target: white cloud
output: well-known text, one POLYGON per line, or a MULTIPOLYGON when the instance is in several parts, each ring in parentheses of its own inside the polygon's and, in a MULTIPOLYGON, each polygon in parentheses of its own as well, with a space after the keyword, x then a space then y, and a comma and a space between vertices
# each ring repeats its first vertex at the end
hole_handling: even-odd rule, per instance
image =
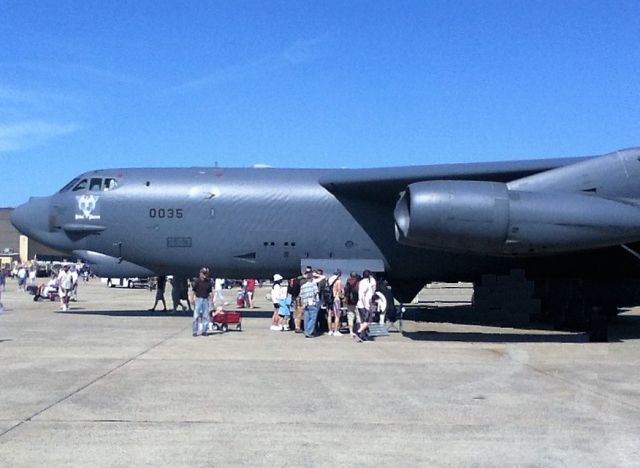
POLYGON ((60 124, 37 120, 6 124, 0 124, 0 152, 18 151, 40 145, 52 138, 69 134, 78 130, 79 126, 74 123, 60 124))
POLYGON ((239 79, 257 72, 271 66, 275 66, 270 55, 253 61, 221 68, 207 75, 194 79, 185 82, 168 90, 176 92, 192 89, 196 89, 206 86, 211 86, 239 79))
POLYGON ((61 104, 78 104, 82 102, 76 95, 69 93, 56 93, 50 91, 46 92, 8 86, 0 83, 0 103, 6 103, 34 106, 38 108, 48 106, 58 106, 61 104))
POLYGON ((106 82, 115 82, 130 85, 145 85, 145 81, 134 76, 97 67, 80 63, 66 62, 52 64, 41 62, 33 62, 24 61, 20 62, 0 62, 0 69, 19 70, 30 72, 36 74, 43 74, 52 77, 72 77, 76 81, 89 79, 93 81, 98 80, 106 82))
POLYGON ((326 33, 322 35, 311 39, 303 40, 297 40, 279 55, 282 59, 290 64, 294 65, 306 62, 313 59, 317 53, 317 49, 330 38, 330 34, 326 33))
POLYGON ((297 65, 312 60, 316 56, 318 48, 330 39, 330 34, 326 33, 317 37, 305 40, 297 40, 288 47, 280 52, 266 55, 250 61, 220 68, 208 74, 186 81, 167 90, 171 92, 180 92, 219 84, 244 78, 251 75, 258 75, 269 71, 297 65))

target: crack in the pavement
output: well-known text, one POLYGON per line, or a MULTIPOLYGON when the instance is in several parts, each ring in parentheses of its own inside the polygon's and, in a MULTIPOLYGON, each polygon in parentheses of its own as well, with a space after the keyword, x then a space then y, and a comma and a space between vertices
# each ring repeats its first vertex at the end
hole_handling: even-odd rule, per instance
POLYGON ((54 402, 39 410, 27 418, 21 420, 16 424, 1 432, 0 433, 0 439, 8 433, 14 430, 53 407, 65 401, 94 384, 108 376, 152 350, 178 335, 188 328, 191 329, 191 324, 189 326, 179 330, 147 348, 113 368, 64 396, 54 402))
POLYGON ((487 351, 509 358, 513 362, 518 363, 540 374, 562 382, 569 386, 583 391, 594 396, 616 404, 625 408, 640 412, 640 406, 613 396, 613 395, 598 391, 588 386, 581 381, 577 383, 554 372, 541 369, 529 363, 520 361, 502 351, 494 349, 488 349, 487 351))

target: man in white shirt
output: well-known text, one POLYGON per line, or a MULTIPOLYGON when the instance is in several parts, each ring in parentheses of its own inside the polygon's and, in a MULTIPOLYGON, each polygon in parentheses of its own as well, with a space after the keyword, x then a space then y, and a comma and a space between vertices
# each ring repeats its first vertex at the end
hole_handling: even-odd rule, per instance
POLYGON ((61 303, 61 309, 65 311, 69 310, 69 302, 70 296, 72 292, 73 286, 73 277, 70 271, 69 265, 64 265, 58 276, 59 290, 60 299, 61 303))
POLYGON ((26 268, 22 265, 21 265, 17 271, 18 283, 18 291, 25 291, 25 289, 28 273, 26 268))
POLYGON ((358 285, 358 300, 357 307, 359 311, 361 320, 361 324, 354 338, 357 341, 367 340, 366 336, 366 332, 369 326, 369 322, 371 321, 371 302, 376 290, 376 282, 369 270, 364 270, 363 276, 358 285))

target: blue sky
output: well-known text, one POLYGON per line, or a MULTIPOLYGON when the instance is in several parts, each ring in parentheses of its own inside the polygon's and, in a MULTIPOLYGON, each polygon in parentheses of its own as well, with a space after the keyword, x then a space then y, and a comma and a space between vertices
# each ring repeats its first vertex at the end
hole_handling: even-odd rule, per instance
POLYGON ((107 167, 215 165, 242 167, 260 163, 280 167, 368 167, 587 155, 640 145, 640 4, 636 1, 287 1, 63 1, 0 0, 0 206, 15 206, 33 195, 49 195, 81 171, 107 167))

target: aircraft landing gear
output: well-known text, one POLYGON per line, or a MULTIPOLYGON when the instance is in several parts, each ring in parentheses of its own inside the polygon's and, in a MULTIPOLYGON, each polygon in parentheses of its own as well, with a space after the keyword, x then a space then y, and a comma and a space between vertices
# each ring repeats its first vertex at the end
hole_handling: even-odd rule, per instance
POLYGON ((608 342, 608 324, 617 314, 617 306, 607 295, 606 290, 590 281, 579 279, 549 279, 536 282, 536 291, 542 302, 542 319, 553 324, 554 328, 587 332, 591 342, 608 342))

